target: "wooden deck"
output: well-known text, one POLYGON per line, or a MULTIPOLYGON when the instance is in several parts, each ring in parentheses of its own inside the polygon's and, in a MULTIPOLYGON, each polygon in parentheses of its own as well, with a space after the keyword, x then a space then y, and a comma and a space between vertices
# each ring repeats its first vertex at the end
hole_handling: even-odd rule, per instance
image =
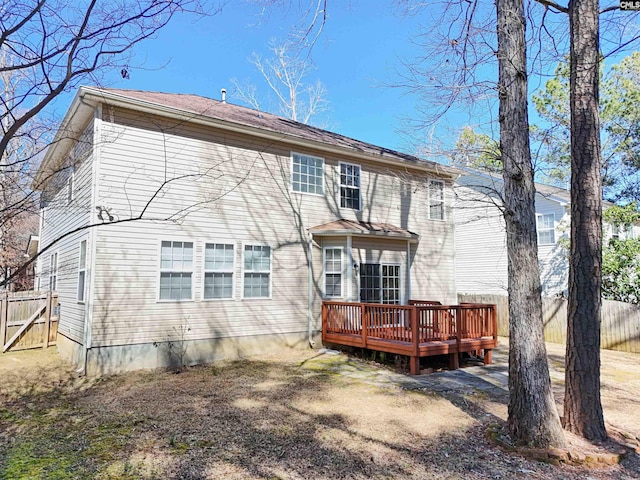
POLYGON ((411 374, 419 374, 421 357, 437 355, 449 355, 451 368, 458 368, 459 356, 461 352, 484 351, 484 364, 491 363, 491 350, 497 346, 497 327, 496 306, 483 304, 464 304, 452 306, 442 305, 438 302, 413 300, 407 305, 395 305, 364 303, 322 301, 322 339, 324 343, 350 346, 409 356, 411 374))

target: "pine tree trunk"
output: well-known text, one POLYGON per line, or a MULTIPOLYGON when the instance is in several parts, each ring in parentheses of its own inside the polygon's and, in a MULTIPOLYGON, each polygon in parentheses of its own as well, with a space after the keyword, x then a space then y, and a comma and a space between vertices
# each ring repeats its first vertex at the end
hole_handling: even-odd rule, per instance
POLYGON ((524 6, 522 0, 497 0, 498 37, 500 146, 503 163, 503 176, 505 184, 505 215, 507 234, 510 327, 508 428, 517 444, 540 447, 561 446, 565 441, 555 403, 552 395, 543 330, 542 309, 535 216, 535 193, 529 139, 525 28, 524 6))
POLYGON ((564 406, 564 426, 568 430, 592 440, 604 440, 607 436, 604 424, 600 393, 600 330, 602 251, 602 191, 599 125, 599 49, 598 0, 572 0, 569 5, 570 33, 571 48, 570 55, 571 161, 571 242, 569 276, 568 326, 567 337, 565 397, 564 406))

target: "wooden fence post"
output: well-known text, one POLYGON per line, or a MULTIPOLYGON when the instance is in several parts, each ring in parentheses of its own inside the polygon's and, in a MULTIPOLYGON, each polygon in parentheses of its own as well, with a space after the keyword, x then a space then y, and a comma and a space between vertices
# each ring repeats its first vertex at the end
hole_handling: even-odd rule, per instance
POLYGON ((51 327, 52 307, 52 291, 48 291, 46 296, 45 323, 43 343, 43 349, 47 349, 49 345, 49 339, 51 327))
MULTIPOLYGON (((7 336, 8 320, 8 307, 9 301, 8 296, 8 292, 5 291, 0 300, 0 341, 1 339, 0 348, 5 346, 7 336)), ((0 350, 4 349, 2 348, 0 350)))

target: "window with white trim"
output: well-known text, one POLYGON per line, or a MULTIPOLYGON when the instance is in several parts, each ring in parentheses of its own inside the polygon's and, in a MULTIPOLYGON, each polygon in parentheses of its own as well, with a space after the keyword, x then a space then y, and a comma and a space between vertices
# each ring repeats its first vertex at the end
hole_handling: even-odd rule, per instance
POLYGON ((79 248, 79 260, 78 271, 77 294, 77 301, 82 304, 85 300, 86 269, 87 261, 87 240, 81 240, 79 248))
POLYGON ((444 220, 445 211, 444 190, 444 181, 436 180, 431 179, 428 184, 428 190, 429 202, 428 200, 429 219, 444 220))
POLYGON ((228 299, 233 298, 234 247, 233 244, 205 243, 205 250, 204 280, 203 299, 228 299))
POLYGON ((342 255, 343 251, 341 247, 325 247, 324 252, 324 270, 325 298, 339 298, 343 297, 342 288, 342 272, 343 268, 342 263, 342 255))
POLYGON ((291 187, 294 192, 308 193, 324 195, 324 159, 308 155, 292 153, 292 168, 291 187))
POLYGON ((72 173, 69 177, 67 181, 67 204, 71 203, 74 197, 74 174, 72 173))
POLYGON ((381 264, 381 287, 382 303, 387 304, 400 304, 400 266, 391 264, 381 264))
POLYGON ((55 291, 57 287, 57 280, 58 258, 58 253, 56 252, 50 255, 49 279, 49 291, 55 291))
POLYGON ((394 264, 384 264, 362 263, 359 266, 360 288, 360 302, 369 303, 401 304, 401 269, 400 265, 394 264))
POLYGON ((268 246, 254 245, 244 245, 244 279, 243 298, 270 298, 271 263, 271 248, 268 246))
POLYGON ((555 216, 552 212, 551 214, 536 214, 536 225, 538 237, 538 245, 550 245, 556 243, 555 236, 555 216))
POLYGON ((357 210, 361 210, 361 201, 360 178, 361 167, 359 165, 340 162, 339 164, 340 170, 340 204, 341 208, 347 208, 357 210))
POLYGON ((159 300, 192 300, 193 254, 193 242, 175 241, 161 241, 161 248, 160 271, 160 279, 159 300))

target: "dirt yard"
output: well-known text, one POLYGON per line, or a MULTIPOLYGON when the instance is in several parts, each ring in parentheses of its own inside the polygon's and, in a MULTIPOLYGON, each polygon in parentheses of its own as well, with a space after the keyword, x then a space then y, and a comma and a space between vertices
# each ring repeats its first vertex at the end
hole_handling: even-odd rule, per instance
MULTIPOLYGON (((492 479, 530 478, 537 479, 607 479, 640 478, 640 464, 636 454, 617 466, 587 470, 575 467, 558 467, 507 454, 485 441, 485 425, 507 417, 505 400, 477 390, 451 395, 423 389, 409 392, 390 381, 385 368, 341 355, 319 355, 318 351, 286 352, 279 355, 191 368, 180 374, 161 371, 145 371, 99 379, 82 378, 58 359, 54 349, 0 355, 0 479, 132 478, 231 479, 441 478, 492 479)), ((603 395, 607 423, 640 437, 640 355, 603 352, 603 395)), ((562 394, 562 346, 548 345, 552 376, 560 401, 562 394)), ((504 362, 506 349, 502 347, 495 360, 504 362)))

